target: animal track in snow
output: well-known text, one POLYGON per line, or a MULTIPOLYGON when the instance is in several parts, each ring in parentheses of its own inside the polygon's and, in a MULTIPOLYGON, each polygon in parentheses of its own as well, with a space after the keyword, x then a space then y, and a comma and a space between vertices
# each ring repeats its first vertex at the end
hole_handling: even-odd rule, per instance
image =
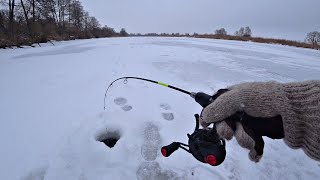
POLYGON ((171 106, 169 104, 163 103, 161 105, 160 103, 160 108, 164 110, 165 111, 161 113, 163 118, 166 120, 171 121, 174 119, 174 115, 171 111, 171 106))
POLYGON ((127 105, 120 107, 125 111, 129 111, 133 108, 131 107, 133 106, 127 105))
POLYGON ((161 106, 160 107, 165 110, 171 110, 171 106, 169 104, 163 103, 159 105, 161 106))
POLYGON ((158 154, 158 152, 160 148, 161 139, 159 131, 159 129, 156 125, 151 122, 148 122, 145 127, 143 134, 143 138, 144 142, 141 148, 141 154, 145 161, 151 161, 155 160, 158 154))
POLYGON ((114 99, 114 103, 117 105, 125 105, 127 103, 127 99, 122 97, 116 97, 118 98, 114 99))
POLYGON ((118 98, 114 99, 114 103, 117 105, 121 106, 121 109, 125 111, 129 111, 132 110, 132 106, 130 105, 126 105, 127 103, 127 99, 123 97, 116 97, 118 98))

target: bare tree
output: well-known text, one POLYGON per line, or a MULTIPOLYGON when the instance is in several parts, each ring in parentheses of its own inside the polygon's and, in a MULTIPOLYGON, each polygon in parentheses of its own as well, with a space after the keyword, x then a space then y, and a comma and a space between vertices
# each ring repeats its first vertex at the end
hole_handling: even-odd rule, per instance
POLYGON ((128 34, 124 28, 123 27, 120 31, 120 35, 123 36, 128 36, 128 34))
POLYGON ((102 36, 105 37, 111 37, 117 34, 115 30, 114 29, 107 26, 104 26, 102 29, 102 36))
POLYGON ((320 43, 320 32, 316 31, 314 31, 309 33, 308 32, 306 39, 304 40, 308 43, 312 43, 310 44, 316 45, 320 43))
POLYGON ((84 26, 84 31, 87 33, 88 32, 89 20, 90 17, 88 12, 85 12, 83 16, 84 26))
POLYGON ((245 26, 244 33, 244 37, 251 37, 252 33, 251 29, 249 29, 251 28, 247 26, 246 28, 245 26))
POLYGON ((227 35, 227 31, 223 28, 220 28, 220 29, 215 30, 215 34, 218 35, 227 35))
POLYGON ((8 35, 7 32, 7 28, 5 27, 6 19, 6 12, 4 10, 0 10, 0 32, 4 32, 4 34, 8 35))
POLYGON ((29 21, 28 14, 26 10, 24 5, 23 0, 20 0, 21 5, 23 9, 24 14, 27 26, 29 35, 32 40, 33 38, 33 36, 31 28, 29 21))
POLYGON ((94 30, 99 28, 100 26, 99 21, 94 17, 89 17, 88 20, 88 28, 90 31, 94 31, 94 30))
POLYGON ((9 0, 9 5, 8 3, 9 7, 9 32, 12 34, 10 34, 11 36, 12 41, 14 37, 14 12, 15 4, 15 0, 9 0))
POLYGON ((82 5, 80 1, 75 0, 75 1, 72 2, 71 7, 72 7, 71 14, 70 14, 72 21, 73 19, 73 24, 76 28, 81 29, 82 29, 84 14, 83 6, 82 5))
POLYGON ((235 33, 236 36, 245 37, 251 37, 252 33, 251 29, 249 28, 251 27, 246 26, 248 27, 243 28, 245 27, 242 27, 237 31, 235 33))
MULTIPOLYGON (((102 28, 98 20, 94 17, 90 16, 88 12, 85 11, 80 1, 78 0, 4 0, 0 0, 0 47, 4 47, 8 46, 44 42, 54 39, 60 40, 61 39, 86 38, 101 37, 108 37, 118 35, 113 29, 106 26, 102 28)), ((122 34, 127 35, 125 31, 122 34)))
POLYGON ((244 34, 244 28, 242 27, 237 31, 236 30, 235 35, 238 36, 242 37, 244 34))

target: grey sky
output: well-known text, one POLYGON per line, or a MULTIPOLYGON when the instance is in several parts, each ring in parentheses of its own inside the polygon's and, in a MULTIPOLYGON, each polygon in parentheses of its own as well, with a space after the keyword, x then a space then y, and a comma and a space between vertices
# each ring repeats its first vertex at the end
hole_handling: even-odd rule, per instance
POLYGON ((98 18, 101 24, 110 26, 118 30, 123 27, 130 33, 164 32, 169 33, 175 32, 186 33, 191 33, 195 32, 202 33, 211 33, 216 29, 222 27, 226 28, 227 32, 232 34, 242 26, 250 26, 255 36, 282 38, 298 40, 303 40, 308 32, 317 30, 320 31, 320 0, 81 0, 86 10, 92 15, 98 18))

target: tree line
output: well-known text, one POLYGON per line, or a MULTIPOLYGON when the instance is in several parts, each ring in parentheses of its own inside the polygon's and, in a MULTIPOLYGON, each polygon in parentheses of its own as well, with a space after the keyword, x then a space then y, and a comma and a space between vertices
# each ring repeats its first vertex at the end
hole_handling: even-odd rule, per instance
POLYGON ((50 40, 63 40, 76 39, 121 36, 126 36, 129 34, 123 29, 118 33, 113 28, 106 26, 102 27, 97 19, 84 10, 83 6, 79 0, 0 0, 0 47, 4 47, 17 46, 21 45, 46 42, 50 40))
MULTIPOLYGON (((311 44, 316 46, 319 45, 320 45, 320 32, 318 31, 312 31, 314 32, 310 32, 306 35, 305 42, 306 43, 311 44)), ((237 31, 236 31, 234 35, 236 36, 243 37, 250 37, 252 36, 252 32, 250 28, 250 27, 246 26, 248 27, 242 27, 237 31)), ((227 31, 223 28, 222 28, 215 30, 215 35, 228 35, 227 31)))
POLYGON ((255 37, 251 34, 253 34, 251 28, 247 26, 248 27, 242 27, 233 34, 228 34, 225 28, 221 28, 217 29, 211 33, 199 34, 195 32, 192 34, 187 33, 183 34, 179 33, 150 33, 144 34, 138 33, 134 34, 130 34, 130 36, 147 36, 174 37, 182 37, 199 38, 220 39, 228 40, 247 41, 262 43, 280 44, 283 45, 292 46, 306 48, 316 49, 320 50, 320 32, 316 31, 308 33, 306 37, 304 42, 300 42, 292 40, 280 39, 269 38, 255 37))
MULTIPOLYGON (((228 34, 225 28, 221 28, 217 29, 211 34, 202 34, 194 33, 190 35, 189 33, 182 34, 178 33, 159 33, 161 34, 154 33, 140 34, 142 33, 132 34, 129 35, 133 36, 155 36, 174 37, 205 37, 219 39, 244 40, 242 41, 249 40, 256 40, 260 42, 272 43, 275 42, 281 42, 281 44, 289 45, 294 44, 299 44, 299 47, 302 46, 303 42, 299 42, 281 39, 266 38, 256 37, 252 37, 252 31, 250 27, 246 26, 247 27, 242 27, 233 34, 228 34)), ((308 33, 305 38, 304 43, 311 45, 312 46, 304 45, 306 47, 314 47, 315 49, 319 49, 320 41, 320 32, 318 31, 314 31, 309 33, 308 33)))

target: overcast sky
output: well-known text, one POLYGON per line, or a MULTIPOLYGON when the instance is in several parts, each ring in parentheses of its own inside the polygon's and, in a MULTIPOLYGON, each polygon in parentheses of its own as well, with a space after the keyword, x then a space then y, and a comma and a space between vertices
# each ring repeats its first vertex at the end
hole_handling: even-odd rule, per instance
POLYGON ((85 9, 93 16, 97 17, 101 24, 110 26, 118 30, 122 27, 126 29, 128 33, 143 33, 154 32, 159 33, 163 32, 170 33, 174 32, 185 33, 191 33, 195 32, 202 33, 212 33, 216 28, 224 27, 228 33, 232 34, 242 26, 250 26, 255 36, 282 38, 297 40, 303 40, 308 32, 317 30, 320 31, 320 0, 81 0, 85 9))

